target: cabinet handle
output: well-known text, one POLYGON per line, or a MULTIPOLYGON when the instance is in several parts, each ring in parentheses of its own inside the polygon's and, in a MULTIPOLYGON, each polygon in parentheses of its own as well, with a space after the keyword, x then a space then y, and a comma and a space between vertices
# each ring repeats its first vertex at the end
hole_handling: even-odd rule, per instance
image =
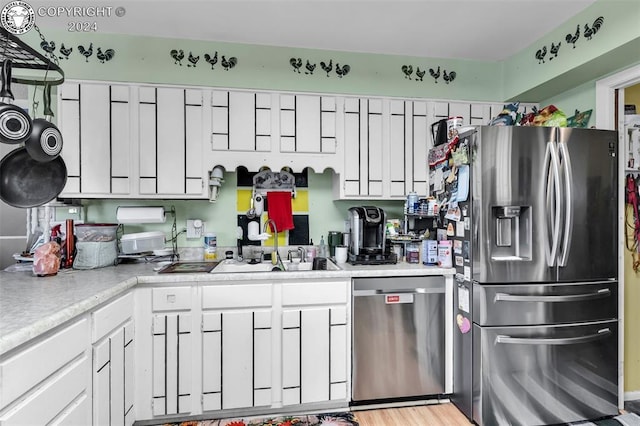
POLYGON ((564 338, 520 338, 501 335, 498 335, 495 340, 496 343, 509 344, 547 345, 568 345, 585 343, 601 339, 610 335, 612 331, 608 328, 597 330, 597 333, 589 335, 576 337, 564 338))

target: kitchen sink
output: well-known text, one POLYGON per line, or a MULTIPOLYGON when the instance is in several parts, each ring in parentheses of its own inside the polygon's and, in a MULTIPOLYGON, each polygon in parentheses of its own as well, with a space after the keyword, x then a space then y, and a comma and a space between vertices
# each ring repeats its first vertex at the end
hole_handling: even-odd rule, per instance
MULTIPOLYGON (((239 262, 235 260, 224 260, 217 265, 210 273, 237 273, 260 272, 271 272, 275 267, 271 262, 265 262, 252 264, 247 262, 239 262)), ((313 262, 301 262, 282 261, 286 271, 312 271, 313 262)), ((326 270, 340 270, 339 266, 328 260, 326 263, 326 270)))

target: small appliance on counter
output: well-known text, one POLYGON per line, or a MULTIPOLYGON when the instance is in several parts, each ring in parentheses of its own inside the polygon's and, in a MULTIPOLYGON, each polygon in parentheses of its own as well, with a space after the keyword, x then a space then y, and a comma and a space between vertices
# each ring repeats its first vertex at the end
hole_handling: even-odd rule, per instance
POLYGON ((349 209, 350 237, 348 259, 349 263, 354 264, 394 264, 398 261, 396 255, 390 251, 390 247, 386 242, 386 236, 385 232, 386 222, 386 214, 382 208, 372 206, 350 207, 349 209))

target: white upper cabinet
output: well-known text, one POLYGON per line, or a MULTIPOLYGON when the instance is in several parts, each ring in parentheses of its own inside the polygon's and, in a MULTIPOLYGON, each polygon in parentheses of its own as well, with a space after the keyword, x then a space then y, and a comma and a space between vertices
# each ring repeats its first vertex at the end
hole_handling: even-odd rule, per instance
POLYGON ((208 189, 205 185, 206 173, 203 163, 203 123, 203 94, 202 90, 170 87, 139 86, 119 84, 66 82, 59 88, 59 121, 64 140, 62 155, 68 170, 67 184, 61 195, 66 197, 113 198, 206 198, 208 189))
POLYGON ((183 196, 188 195, 205 196, 202 157, 202 94, 201 90, 159 87, 140 87, 138 107, 139 137, 138 153, 140 174, 139 179, 139 191, 141 195, 183 196))
POLYGON ((371 98, 344 98, 344 131, 343 135, 344 143, 344 162, 343 171, 340 175, 339 190, 339 198, 359 198, 372 197, 377 198, 383 196, 383 100, 371 98))
POLYGON ((68 179, 61 196, 125 196, 131 193, 131 180, 132 172, 131 149, 130 94, 130 87, 125 85, 91 83, 83 84, 69 82, 61 85, 58 91, 59 103, 59 125, 64 141, 62 156, 67 167, 68 179))
POLYGON ((301 95, 286 94, 280 96, 280 151, 285 152, 318 153, 335 153, 337 144, 336 139, 336 98, 331 96, 301 95))
POLYGON ((271 150, 271 94, 234 91, 213 90, 211 94, 211 150, 216 151, 241 151, 250 152, 271 150))

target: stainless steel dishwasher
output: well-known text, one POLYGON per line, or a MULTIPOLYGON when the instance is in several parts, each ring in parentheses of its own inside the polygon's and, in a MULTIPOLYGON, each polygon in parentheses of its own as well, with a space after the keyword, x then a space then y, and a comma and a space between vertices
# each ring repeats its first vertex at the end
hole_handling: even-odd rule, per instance
POLYGON ((416 277, 358 278, 353 280, 352 329, 352 397, 353 405, 372 403, 378 400, 400 400, 444 393, 445 315, 445 278, 440 276, 426 277, 416 277))

